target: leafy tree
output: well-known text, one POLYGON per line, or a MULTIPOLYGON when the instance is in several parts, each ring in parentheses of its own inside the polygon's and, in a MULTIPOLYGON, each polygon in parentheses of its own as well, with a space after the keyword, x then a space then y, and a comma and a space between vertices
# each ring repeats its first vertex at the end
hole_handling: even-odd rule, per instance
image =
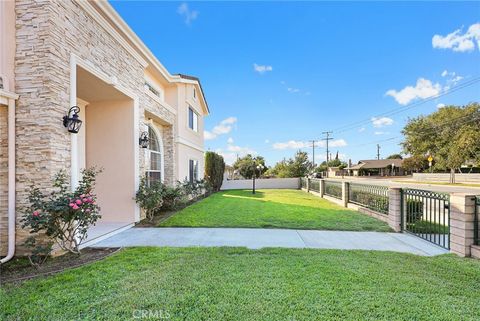
POLYGON ((393 154, 387 157, 387 159, 403 159, 402 155, 397 153, 398 154, 393 154))
POLYGON ((247 154, 247 155, 243 157, 238 159, 233 165, 234 169, 238 171, 241 176, 247 179, 251 179, 255 174, 257 178, 262 175, 267 169, 264 158, 261 156, 257 156, 254 160, 254 158, 251 154, 247 154), (256 167, 261 164, 263 168, 260 172, 256 167))
POLYGON ((222 156, 214 152, 209 151, 205 153, 205 180, 211 185, 213 190, 216 191, 220 190, 223 180, 225 169, 225 164, 224 160, 222 156))
POLYGON ((440 109, 429 115, 417 117, 409 120, 402 132, 405 137, 402 145, 406 154, 410 154, 417 157, 426 157, 431 154, 435 162, 434 169, 439 170, 444 170, 449 169, 451 174, 451 181, 453 184, 455 171, 467 162, 472 161, 480 164, 480 106, 477 102, 464 106, 448 106, 440 109))
POLYGON ((425 156, 412 156, 404 159, 402 165, 405 170, 412 172, 419 172, 427 168, 428 168, 428 162, 425 156))
POLYGON ((312 165, 308 158, 308 153, 301 151, 297 151, 293 158, 287 160, 283 160, 277 163, 273 168, 268 171, 268 174, 281 178, 296 177, 303 177, 307 175, 312 165))

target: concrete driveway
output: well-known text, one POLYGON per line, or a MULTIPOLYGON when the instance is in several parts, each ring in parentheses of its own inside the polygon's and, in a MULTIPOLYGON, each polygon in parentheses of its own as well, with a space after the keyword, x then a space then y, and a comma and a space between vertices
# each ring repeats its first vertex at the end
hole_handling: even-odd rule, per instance
POLYGON ((268 247, 330 249, 391 251, 415 254, 425 256, 433 256, 448 253, 448 251, 433 244, 411 235, 398 233, 331 231, 303 230, 232 228, 131 228, 97 243, 90 247, 133 247, 137 246, 206 247, 246 247, 252 249, 256 249, 268 247))

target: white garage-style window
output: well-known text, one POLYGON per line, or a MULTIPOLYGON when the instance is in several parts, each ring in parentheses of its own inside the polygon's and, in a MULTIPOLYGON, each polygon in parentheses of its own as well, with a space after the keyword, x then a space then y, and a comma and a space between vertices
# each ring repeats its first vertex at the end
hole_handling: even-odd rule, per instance
POLYGON ((160 136, 157 132, 152 126, 153 125, 148 125, 148 133, 149 139, 148 156, 149 162, 146 173, 146 177, 149 184, 153 182, 163 182, 163 143, 160 136))

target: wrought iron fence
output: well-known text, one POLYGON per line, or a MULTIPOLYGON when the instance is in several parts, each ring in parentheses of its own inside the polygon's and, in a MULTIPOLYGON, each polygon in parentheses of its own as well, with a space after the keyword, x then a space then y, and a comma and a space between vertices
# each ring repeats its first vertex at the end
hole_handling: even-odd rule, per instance
POLYGON ((480 245, 480 200, 480 196, 476 196, 475 201, 475 207, 474 226, 474 244, 476 245, 480 245))
POLYGON ((331 181, 325 180, 325 195, 326 195, 340 199, 342 199, 342 184, 341 182, 331 181))
POLYGON ((445 248, 449 250, 450 246, 449 237, 450 239, 450 201, 449 194, 423 190, 411 189, 402 189, 402 218, 403 230, 414 235, 445 248))
POLYGON ((302 190, 303 188, 307 188, 307 182, 308 178, 302 177, 300 180, 302 190))
POLYGON ((314 178, 310 179, 310 183, 309 188, 310 190, 315 191, 320 193, 320 180, 318 179, 312 179, 314 178))
POLYGON ((349 202, 363 206, 370 209, 384 214, 388 214, 389 204, 389 199, 388 192, 389 188, 387 186, 369 185, 364 184, 350 183, 349 186, 349 202))

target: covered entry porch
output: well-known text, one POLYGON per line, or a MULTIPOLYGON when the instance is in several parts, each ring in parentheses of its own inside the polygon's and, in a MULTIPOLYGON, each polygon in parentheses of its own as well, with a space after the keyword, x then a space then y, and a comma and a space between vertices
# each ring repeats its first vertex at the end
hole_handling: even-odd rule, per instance
POLYGON ((130 227, 140 220, 140 210, 134 200, 135 193, 139 185, 138 116, 138 100, 117 84, 114 78, 108 76, 73 57, 72 61, 71 104, 80 107, 79 116, 83 123, 78 134, 71 134, 71 182, 73 189, 77 186, 84 168, 96 167, 102 171, 97 177, 97 182, 94 192, 97 196, 101 217, 96 224, 89 229, 87 239, 83 241, 81 248, 87 246, 130 227))

